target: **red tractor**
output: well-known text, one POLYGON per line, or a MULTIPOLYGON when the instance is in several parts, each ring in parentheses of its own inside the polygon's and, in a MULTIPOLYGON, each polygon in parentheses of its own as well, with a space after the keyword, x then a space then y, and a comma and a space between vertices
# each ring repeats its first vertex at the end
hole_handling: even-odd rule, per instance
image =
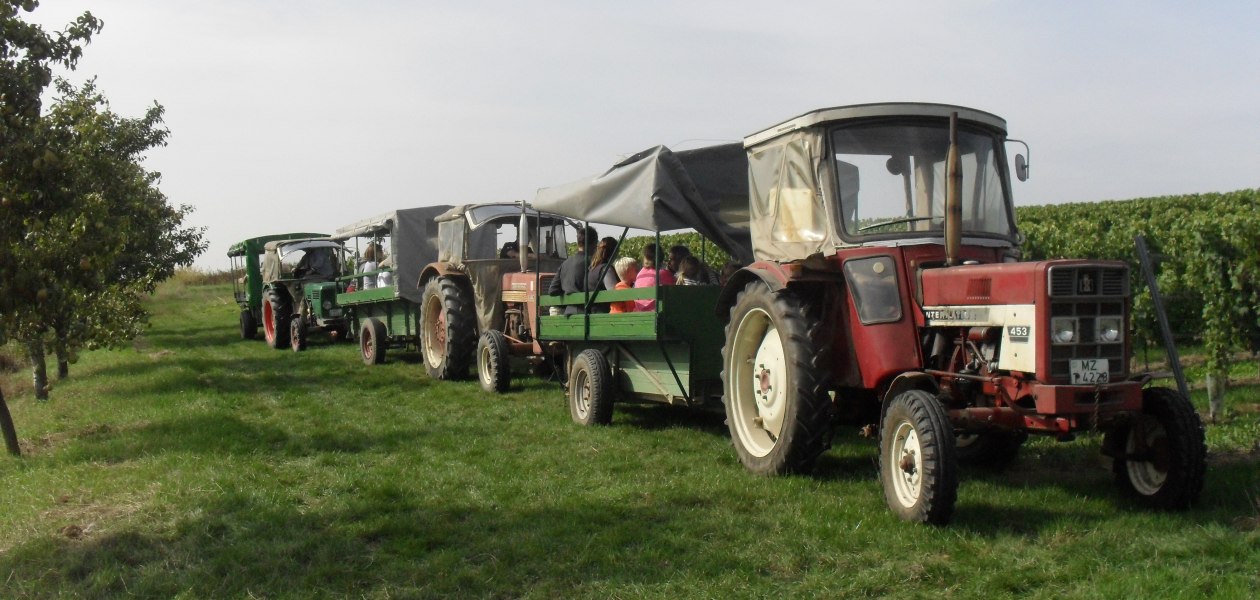
MULTIPOLYGON (((670 218, 659 230, 686 226, 709 232, 742 223, 752 260, 722 288, 711 318, 725 328, 720 375, 681 361, 702 359, 717 349, 698 348, 675 358, 653 381, 690 381, 689 403, 702 404, 709 389, 720 392, 734 446, 745 468, 764 475, 809 470, 840 423, 877 424, 881 481, 889 507, 905 520, 946 523, 955 508, 959 461, 1009 462, 1030 433, 1069 439, 1079 432, 1100 431, 1119 487, 1153 508, 1183 508, 1195 501, 1203 485, 1206 452, 1202 425, 1189 399, 1167 388, 1149 386, 1151 377, 1132 373, 1130 270, 1125 263, 1094 260, 1021 261, 1020 236, 1014 218, 1004 119, 965 107, 918 103, 886 103, 818 109, 748 136, 740 143, 672 154, 659 149, 627 159, 600 177, 541 191, 533 207, 579 219, 650 229, 657 213, 670 218)), ((634 316, 589 315, 590 326, 569 329, 560 318, 541 317, 543 337, 567 340, 612 375, 584 392, 590 398, 651 396, 618 368, 628 342, 616 327, 634 316)), ((646 338, 655 344, 689 342, 662 316, 687 307, 676 302, 659 313, 646 338)), ((1027 161, 1016 155, 1016 177, 1027 179, 1027 161)), ((702 330, 708 322, 690 317, 691 330, 702 330)))

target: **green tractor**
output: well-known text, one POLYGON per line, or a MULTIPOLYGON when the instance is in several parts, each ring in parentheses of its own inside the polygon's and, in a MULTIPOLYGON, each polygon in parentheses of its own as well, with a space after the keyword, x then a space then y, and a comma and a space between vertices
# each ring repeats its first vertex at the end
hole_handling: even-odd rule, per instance
POLYGON ((260 271, 262 283, 261 320, 266 341, 271 348, 281 349, 287 346, 294 351, 305 350, 309 330, 329 331, 334 340, 345 338, 348 329, 343 308, 335 302, 345 263, 345 248, 341 243, 325 237, 311 238, 269 241, 264 246, 264 256, 260 271))
POLYGON ((239 323, 242 340, 256 339, 258 327, 262 321, 262 310, 264 281, 261 274, 261 265, 266 244, 281 241, 323 237, 327 234, 301 232, 269 235, 246 239, 231 246, 227 254, 229 258, 235 299, 240 309, 239 323))

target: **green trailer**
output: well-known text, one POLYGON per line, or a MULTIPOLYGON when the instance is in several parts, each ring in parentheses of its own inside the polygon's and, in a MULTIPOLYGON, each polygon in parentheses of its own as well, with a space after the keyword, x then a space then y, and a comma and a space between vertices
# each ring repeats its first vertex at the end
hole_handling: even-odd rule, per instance
POLYGON ((244 240, 232 245, 227 252, 230 262, 230 269, 234 290, 234 297, 240 309, 239 325, 242 339, 249 340, 256 338, 258 328, 262 321, 262 308, 264 283, 261 274, 261 265, 266 243, 277 241, 323 237, 328 234, 319 233, 299 232, 276 234, 256 237, 244 240))
POLYGON ((345 309, 351 334, 358 339, 362 361, 369 365, 384 363, 388 349, 419 350, 422 345, 420 333, 422 290, 418 277, 423 267, 438 258, 437 226, 433 218, 449 210, 451 206, 441 205, 396 210, 338 228, 332 238, 346 244, 353 254, 346 269, 346 275, 340 278, 341 290, 335 297, 336 304, 345 309))

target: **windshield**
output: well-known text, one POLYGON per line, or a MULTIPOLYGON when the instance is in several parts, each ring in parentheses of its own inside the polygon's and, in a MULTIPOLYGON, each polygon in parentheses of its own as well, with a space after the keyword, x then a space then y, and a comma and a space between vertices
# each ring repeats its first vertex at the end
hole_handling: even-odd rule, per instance
MULTIPOLYGON (((837 128, 831 134, 837 187, 840 197, 842 226, 848 237, 943 231, 946 187, 946 159, 949 143, 948 124, 881 123, 837 128)), ((1012 226, 998 154, 999 142, 995 135, 977 130, 965 130, 960 126, 958 134, 962 181, 962 231, 969 235, 1013 236, 1012 226)))

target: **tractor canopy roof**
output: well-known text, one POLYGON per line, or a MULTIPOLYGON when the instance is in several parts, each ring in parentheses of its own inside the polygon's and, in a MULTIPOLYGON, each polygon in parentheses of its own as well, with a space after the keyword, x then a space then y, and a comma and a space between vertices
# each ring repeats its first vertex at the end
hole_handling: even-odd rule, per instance
POLYGON ((796 131, 825 123, 858 119, 865 119, 887 117, 925 117, 948 118, 952 112, 958 112, 961 120, 979 123, 1006 133, 1006 122, 1002 118, 987 112, 961 106, 931 103, 894 102, 863 104, 817 109, 787 120, 745 137, 744 146, 749 148, 796 131))
MULTIPOLYGON (((447 222, 464 218, 467 222, 469 229, 476 229, 488 222, 505 217, 519 217, 522 211, 520 202, 513 203, 489 203, 461 205, 453 207, 434 219, 439 222, 447 222)), ((526 209, 526 214, 530 217, 540 217, 545 220, 550 218, 556 221, 565 221, 564 215, 543 213, 531 207, 526 209)))
POLYGON ((229 249, 227 255, 230 257, 237 257, 244 256, 248 254, 259 254, 264 250, 266 244, 273 241, 295 239, 303 239, 327 237, 327 234, 319 233, 299 232, 301 233, 290 233, 274 234, 247 239, 232 245, 229 249))

